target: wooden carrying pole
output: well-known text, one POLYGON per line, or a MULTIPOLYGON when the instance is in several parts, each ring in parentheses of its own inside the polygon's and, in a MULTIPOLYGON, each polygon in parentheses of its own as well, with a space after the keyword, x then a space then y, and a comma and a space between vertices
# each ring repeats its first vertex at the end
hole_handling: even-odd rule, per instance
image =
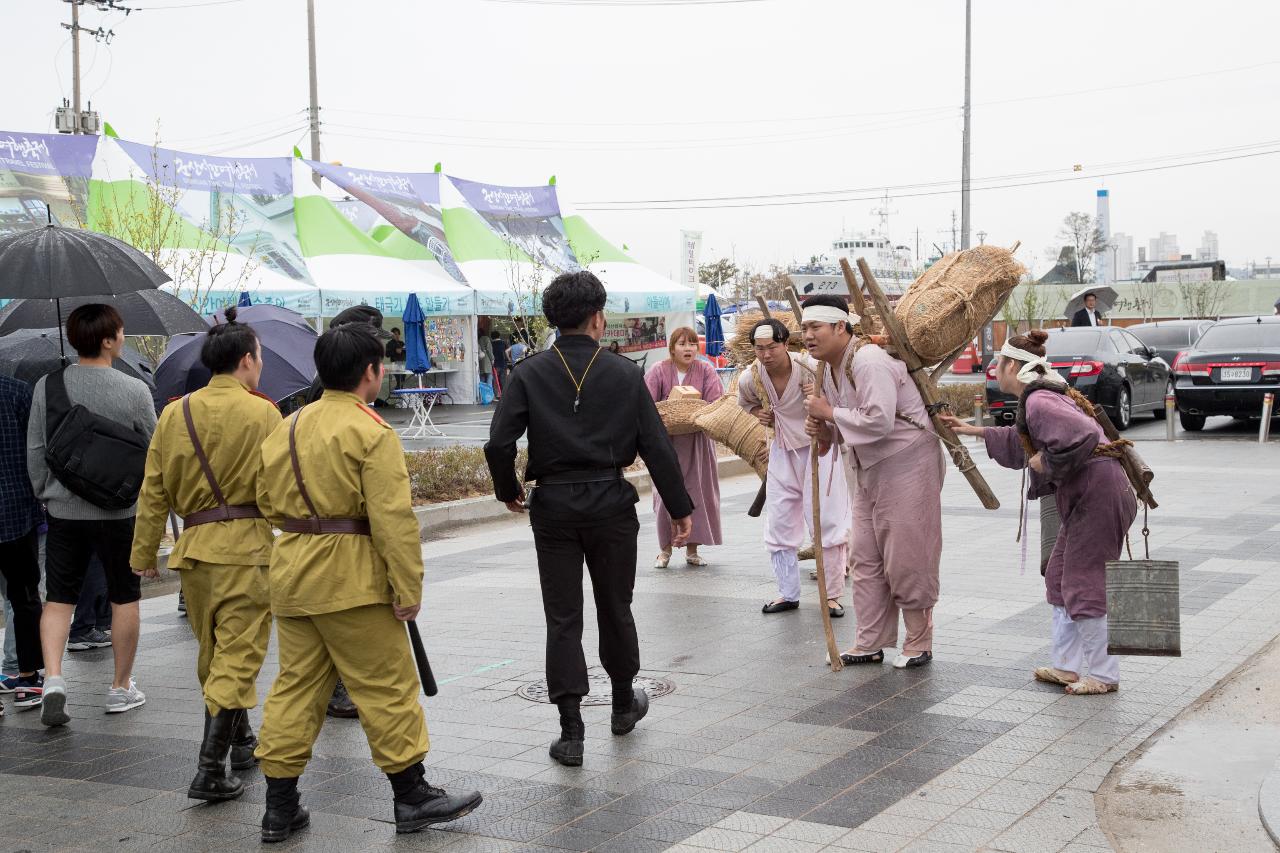
POLYGON ((997 509, 1001 505, 973 461, 968 451, 955 434, 942 420, 938 412, 940 397, 931 377, 924 372, 925 366, 912 348, 904 329, 898 320, 865 259, 859 258, 857 262, 858 269, 887 333, 899 356, 906 364, 910 376, 924 402, 937 433, 943 440, 954 464, 971 485, 986 509, 997 509))
MULTIPOLYGON (((836 645, 828 601, 826 574, 823 553, 820 498, 821 480, 819 469, 819 441, 815 436, 811 439, 810 456, 810 474, 812 491, 813 541, 820 600, 820 607, 827 649, 827 659, 832 671, 839 671, 844 667, 836 645)), ((819 361, 814 395, 817 399, 821 399, 827 364, 819 361)), ((843 566, 836 569, 843 572, 843 566)))
POLYGON ((861 317, 867 317, 868 313, 865 298, 858 284, 853 270, 847 259, 841 257, 840 265, 852 303, 853 310, 861 317))
MULTIPOLYGON (((762 477, 762 483, 747 513, 749 517, 756 518, 762 514, 767 494, 767 479, 762 477)), ((763 295, 757 294, 756 299, 765 319, 771 319, 771 314, 767 302, 763 295)), ((768 407, 768 400, 761 400, 762 406, 768 407)), ((747 371, 753 368, 748 366, 747 371)))

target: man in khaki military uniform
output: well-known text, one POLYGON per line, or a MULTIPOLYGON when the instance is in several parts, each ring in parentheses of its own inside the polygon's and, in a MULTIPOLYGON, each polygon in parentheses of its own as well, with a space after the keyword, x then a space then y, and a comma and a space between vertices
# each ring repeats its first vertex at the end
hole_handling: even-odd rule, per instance
POLYGON ((266 573, 274 535, 255 503, 262 441, 282 422, 273 402, 255 393, 262 370, 261 347, 252 327, 235 321, 235 308, 226 311, 226 321, 210 328, 201 347, 201 360, 213 375, 208 386, 166 406, 150 443, 138 505, 130 563, 135 573, 155 578, 158 548, 170 508, 184 518, 184 528, 167 563, 179 572, 189 620, 199 644, 197 671, 205 702, 205 735, 200 749, 198 771, 187 793, 190 798, 213 801, 234 799, 244 791, 241 779, 226 773, 228 753, 234 770, 252 767, 255 743, 247 712, 258 703, 255 683, 267 651, 271 624, 266 573))
POLYGON ((276 620, 281 670, 267 698, 257 754, 268 786, 261 840, 282 841, 310 820, 298 801, 297 782, 311 756, 336 681, 340 675, 358 708, 375 764, 387 774, 393 789, 397 832, 410 832, 466 815, 482 801, 479 792, 453 796, 424 782, 423 758, 430 747, 423 712, 418 700, 419 682, 404 623, 418 616, 424 570, 403 450, 398 435, 368 407, 382 384, 383 344, 365 324, 349 324, 324 332, 315 345, 316 369, 325 389, 322 397, 283 422, 263 444, 257 503, 269 520, 283 531, 273 547, 269 573, 271 608, 276 620))

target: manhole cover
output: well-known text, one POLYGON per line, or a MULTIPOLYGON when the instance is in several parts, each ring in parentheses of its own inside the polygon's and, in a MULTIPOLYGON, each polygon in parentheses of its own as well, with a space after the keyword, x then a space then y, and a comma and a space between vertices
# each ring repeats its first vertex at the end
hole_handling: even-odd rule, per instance
MULTIPOLYGON (((588 676, 590 694, 582 698, 582 705, 587 706, 611 705, 612 689, 608 674, 602 670, 590 670, 588 676)), ((635 678, 633 683, 643 689, 651 700, 672 693, 676 687, 670 680, 640 676, 635 678)), ((534 702, 549 703, 547 682, 542 679, 522 685, 515 693, 521 697, 534 702)))

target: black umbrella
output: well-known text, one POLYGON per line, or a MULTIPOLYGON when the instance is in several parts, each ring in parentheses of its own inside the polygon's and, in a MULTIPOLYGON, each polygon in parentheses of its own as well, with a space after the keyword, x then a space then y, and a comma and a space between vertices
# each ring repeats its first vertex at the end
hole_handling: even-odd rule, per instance
POLYGON ((18 299, 0 310, 0 336, 20 329, 49 328, 61 325, 57 310, 68 313, 81 305, 98 302, 112 305, 122 315, 127 335, 143 335, 166 336, 190 332, 203 332, 207 327, 204 319, 181 299, 162 290, 145 290, 116 296, 77 297, 60 300, 60 307, 54 299, 18 299))
POLYGON ((66 228, 51 224, 40 228, 22 232, 0 239, 0 298, 29 298, 54 299, 59 328, 62 316, 58 299, 70 297, 116 295, 155 288, 171 279, 153 260, 127 243, 97 232, 66 228))
MULTIPOLYGON (((306 324, 264 323, 251 322, 261 341, 263 367, 258 390, 278 403, 310 387, 316 375, 313 356, 317 333, 306 324)), ((160 395, 169 399, 203 388, 212 376, 200 359, 201 344, 206 336, 202 335, 176 335, 170 339, 168 348, 156 368, 155 375, 160 395)))
MULTIPOLYGON (((41 377, 62 367, 64 363, 62 352, 65 346, 65 339, 57 329, 21 329, 0 338, 0 374, 11 376, 32 385, 41 377)), ((152 368, 148 359, 127 345, 119 356, 113 362, 113 368, 143 381, 151 392, 158 413, 167 399, 158 394, 152 368)), ((73 354, 69 360, 73 363, 77 360, 73 354)))

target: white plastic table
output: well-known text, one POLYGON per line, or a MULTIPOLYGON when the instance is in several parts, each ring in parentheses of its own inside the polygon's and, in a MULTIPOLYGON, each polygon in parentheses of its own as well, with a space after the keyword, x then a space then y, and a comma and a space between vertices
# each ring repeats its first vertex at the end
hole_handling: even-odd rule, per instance
POLYGON ((404 439, 420 439, 426 436, 445 436, 443 432, 436 427, 431 418, 431 412, 437 401, 448 393, 448 389, 443 387, 433 387, 429 388, 410 388, 396 389, 391 393, 394 398, 407 402, 413 413, 408 425, 396 431, 404 439))

